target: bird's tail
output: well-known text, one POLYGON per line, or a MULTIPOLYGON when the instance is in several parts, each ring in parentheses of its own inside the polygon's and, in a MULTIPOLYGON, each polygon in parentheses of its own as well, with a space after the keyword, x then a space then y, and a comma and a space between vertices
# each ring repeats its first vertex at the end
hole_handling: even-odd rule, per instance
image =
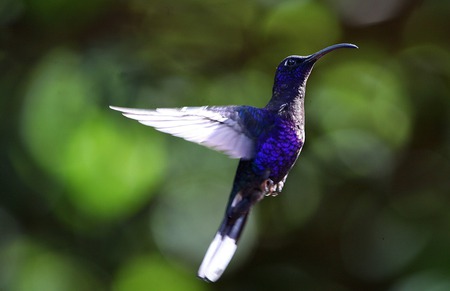
POLYGON ((245 225, 248 217, 249 211, 240 215, 237 219, 233 219, 226 215, 222 222, 221 226, 216 234, 207 251, 198 271, 198 276, 202 279, 210 282, 214 282, 219 279, 223 272, 226 268, 233 256, 237 248, 237 243, 245 225))
POLYGON ((220 227, 209 247, 198 271, 198 276, 205 281, 214 282, 218 280, 228 265, 234 254, 237 248, 237 244, 248 218, 249 213, 253 205, 260 201, 268 191, 269 176, 269 172, 259 176, 255 175, 253 171, 253 162, 250 160, 240 160, 224 218, 220 227))
POLYGON ((264 185, 267 180, 257 179, 242 187, 240 191, 235 190, 240 187, 235 183, 225 215, 221 225, 218 231, 209 247, 201 265, 198 271, 198 276, 207 281, 214 282, 219 279, 223 272, 226 268, 234 254, 237 248, 237 244, 245 225, 252 206, 262 199, 266 192, 264 185))

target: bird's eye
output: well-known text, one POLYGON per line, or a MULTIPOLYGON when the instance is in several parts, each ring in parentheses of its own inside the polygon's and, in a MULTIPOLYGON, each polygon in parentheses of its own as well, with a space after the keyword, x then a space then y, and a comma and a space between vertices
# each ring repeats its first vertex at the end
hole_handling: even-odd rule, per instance
POLYGON ((289 66, 289 67, 293 66, 297 64, 297 61, 294 59, 287 59, 285 62, 285 66, 289 66))

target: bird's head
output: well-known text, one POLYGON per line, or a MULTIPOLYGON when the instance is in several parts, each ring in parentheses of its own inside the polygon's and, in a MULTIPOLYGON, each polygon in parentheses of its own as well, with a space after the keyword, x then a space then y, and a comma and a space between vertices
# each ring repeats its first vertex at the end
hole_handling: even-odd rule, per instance
POLYGON ((286 58, 278 65, 275 76, 273 91, 274 97, 281 94, 286 95, 298 94, 302 95, 308 77, 311 72, 314 65, 318 59, 330 52, 340 48, 357 48, 356 45, 345 43, 341 43, 330 46, 308 56, 301 56, 293 55, 286 58))

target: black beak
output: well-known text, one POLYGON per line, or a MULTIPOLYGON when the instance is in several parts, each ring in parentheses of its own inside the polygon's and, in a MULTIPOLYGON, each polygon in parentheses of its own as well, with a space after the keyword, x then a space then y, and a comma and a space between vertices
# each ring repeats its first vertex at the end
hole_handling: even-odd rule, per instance
POLYGON ((348 43, 343 43, 339 44, 336 44, 325 48, 307 57, 306 61, 313 62, 313 63, 317 61, 318 59, 332 51, 342 48, 358 48, 356 45, 348 43))

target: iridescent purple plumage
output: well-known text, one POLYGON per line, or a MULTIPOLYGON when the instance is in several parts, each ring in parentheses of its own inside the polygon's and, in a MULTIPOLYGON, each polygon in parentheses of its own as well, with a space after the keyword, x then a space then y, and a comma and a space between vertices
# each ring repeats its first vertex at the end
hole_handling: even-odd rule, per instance
POLYGON ((294 164, 302 148, 304 140, 304 134, 303 130, 299 129, 296 124, 292 121, 279 118, 275 118, 273 127, 258 141, 254 163, 254 168, 255 172, 263 173, 268 170, 270 173, 267 179, 270 179, 276 184, 282 180, 288 173, 294 164))
POLYGON ((306 81, 316 61, 325 54, 339 48, 357 48, 351 44, 338 44, 324 49, 310 56, 291 56, 284 59, 277 68, 275 76, 272 97, 264 109, 247 106, 223 106, 185 107, 178 109, 162 109, 150 110, 110 107, 121 112, 127 117, 137 120, 143 124, 154 127, 158 130, 192 141, 223 152, 234 158, 240 158, 228 204, 222 224, 209 247, 197 274, 204 280, 213 282, 219 279, 235 252, 240 237, 252 206, 268 195, 275 195, 281 191, 287 176, 299 156, 305 139, 304 124, 304 102, 306 81))

